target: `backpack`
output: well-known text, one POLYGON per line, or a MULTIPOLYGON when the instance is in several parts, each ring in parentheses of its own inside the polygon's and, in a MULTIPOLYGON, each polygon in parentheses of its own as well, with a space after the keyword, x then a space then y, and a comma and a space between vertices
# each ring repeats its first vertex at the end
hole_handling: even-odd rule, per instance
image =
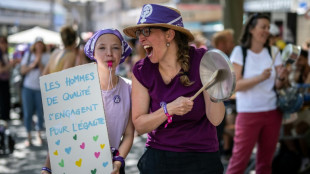
MULTIPOLYGON (((243 57, 243 61, 242 72, 241 71, 242 77, 244 75, 244 71, 246 60, 247 52, 247 48, 242 46, 241 45, 243 57)), ((272 58, 271 47, 269 46, 265 47, 268 49, 268 52, 271 58, 272 58)))

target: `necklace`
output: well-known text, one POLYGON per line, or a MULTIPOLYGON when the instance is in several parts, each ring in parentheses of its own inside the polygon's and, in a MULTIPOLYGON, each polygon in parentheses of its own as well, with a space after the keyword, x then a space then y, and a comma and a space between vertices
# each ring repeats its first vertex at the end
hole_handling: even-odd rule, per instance
POLYGON ((175 73, 170 73, 170 74, 167 72, 173 72, 171 71, 164 71, 160 68, 159 67, 159 71, 162 78, 165 84, 169 84, 178 74, 180 69, 174 72, 175 73))

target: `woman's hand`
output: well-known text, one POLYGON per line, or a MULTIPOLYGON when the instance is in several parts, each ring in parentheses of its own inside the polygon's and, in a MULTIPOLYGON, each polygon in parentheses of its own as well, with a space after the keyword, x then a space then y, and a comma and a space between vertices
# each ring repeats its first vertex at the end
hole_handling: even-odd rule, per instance
POLYGON ((268 68, 264 70, 260 76, 262 81, 266 80, 267 79, 271 76, 271 70, 273 69, 270 68, 268 68))
POLYGON ((113 172, 112 170, 111 174, 120 174, 121 162, 119 161, 114 161, 113 164, 113 172))
POLYGON ((279 68, 277 70, 278 73, 277 78, 280 79, 286 79, 288 77, 289 73, 286 67, 284 66, 279 66, 279 68))
POLYGON ((179 97, 172 102, 168 104, 167 105, 167 109, 169 114, 172 115, 177 115, 181 116, 187 113, 192 110, 194 102, 189 99, 191 98, 180 96, 182 97, 179 97))

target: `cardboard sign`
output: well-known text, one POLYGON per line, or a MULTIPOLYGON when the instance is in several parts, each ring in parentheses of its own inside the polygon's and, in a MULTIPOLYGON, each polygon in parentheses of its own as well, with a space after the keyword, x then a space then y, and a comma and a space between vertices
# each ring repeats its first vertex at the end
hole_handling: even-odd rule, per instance
POLYGON ((93 63, 87 64, 68 69, 55 73, 40 77, 40 87, 41 89, 47 138, 52 169, 53 173, 62 174, 75 174, 80 173, 99 174, 111 173, 113 166, 106 124, 97 69, 97 65, 93 63))

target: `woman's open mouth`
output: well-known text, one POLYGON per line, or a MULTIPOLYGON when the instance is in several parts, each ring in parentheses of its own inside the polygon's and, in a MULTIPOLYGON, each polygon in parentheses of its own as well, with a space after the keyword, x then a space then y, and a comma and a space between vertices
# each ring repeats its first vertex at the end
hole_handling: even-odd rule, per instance
POLYGON ((145 45, 144 48, 146 51, 148 57, 150 58, 152 55, 153 48, 151 46, 147 45, 145 45))

